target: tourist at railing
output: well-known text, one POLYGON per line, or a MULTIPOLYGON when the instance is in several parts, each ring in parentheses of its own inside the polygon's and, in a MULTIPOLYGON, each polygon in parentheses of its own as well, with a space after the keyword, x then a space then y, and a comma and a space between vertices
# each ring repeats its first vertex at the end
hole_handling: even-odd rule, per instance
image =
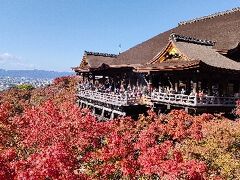
POLYGON ((193 91, 191 91, 189 95, 192 96, 198 95, 197 94, 197 93, 193 91))
POLYGON ((121 97, 121 99, 128 99, 131 101, 139 102, 143 101, 141 100, 142 98, 149 99, 150 97, 150 92, 147 87, 147 86, 140 87, 132 86, 132 88, 129 84, 127 87, 123 85, 125 84, 120 85, 120 88, 115 87, 116 88, 113 88, 114 86, 107 81, 106 83, 102 84, 98 82, 97 82, 94 84, 90 83, 92 82, 87 82, 83 83, 83 82, 79 84, 79 88, 80 92, 82 89, 83 91, 88 90, 97 92, 106 93, 114 95, 120 95, 121 97))
POLYGON ((183 87, 181 90, 181 94, 186 94, 186 91, 183 87))
MULTIPOLYGON (((182 104, 193 105, 199 104, 204 105, 226 104, 229 105, 234 104, 236 98, 239 97, 239 94, 235 94, 235 96, 210 96, 202 90, 195 92, 192 90, 190 94, 186 94, 186 90, 182 87, 181 91, 176 91, 172 88, 166 87, 152 88, 151 92, 147 86, 138 87, 140 86, 132 86, 128 85, 127 87, 122 84, 119 88, 108 82, 103 84, 98 82, 94 84, 90 82, 87 82, 79 84, 79 90, 82 91, 83 95, 85 90, 91 90, 89 91, 104 93, 113 95, 113 99, 116 97, 120 101, 130 103, 135 103, 146 104, 146 102, 151 101, 148 99, 153 99, 178 103, 182 104)), ((109 99, 109 96, 106 95, 106 98, 109 99)))

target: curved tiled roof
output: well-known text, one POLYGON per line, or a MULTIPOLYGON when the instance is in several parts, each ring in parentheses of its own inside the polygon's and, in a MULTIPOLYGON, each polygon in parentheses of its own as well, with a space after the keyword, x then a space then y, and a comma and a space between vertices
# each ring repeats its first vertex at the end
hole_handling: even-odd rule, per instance
POLYGON ((179 41, 192 43, 197 44, 209 46, 214 46, 214 44, 217 43, 210 40, 208 40, 204 39, 206 40, 198 39, 193 37, 180 35, 178 34, 172 33, 170 36, 170 40, 179 41))
POLYGON ((198 60, 210 66, 215 67, 222 69, 235 70, 240 71, 240 63, 230 59, 220 54, 214 49, 213 50, 211 46, 207 46, 196 44, 184 42, 174 42, 175 46, 180 50, 180 52, 187 56, 190 60, 194 60, 192 61, 198 60))
POLYGON ((197 22, 198 21, 209 19, 214 18, 218 16, 224 16, 224 15, 232 13, 236 11, 240 11, 240 7, 236 7, 238 8, 234 8, 230 10, 222 11, 224 12, 218 12, 213 14, 207 15, 209 16, 205 16, 198 18, 196 18, 191 20, 185 21, 183 21, 178 24, 179 26, 182 25, 193 23, 197 22))
POLYGON ((109 64, 114 64, 114 60, 115 62, 116 60, 117 55, 102 53, 86 53, 85 57, 87 62, 88 62, 89 69, 90 68, 97 68, 101 66, 102 64, 106 64, 111 65, 109 64))
POLYGON ((205 65, 216 68, 234 71, 240 71, 240 62, 235 61, 224 56, 217 52, 217 50, 213 48, 214 43, 209 40, 202 40, 192 37, 175 34, 171 34, 169 40, 168 46, 164 49, 158 53, 159 55, 148 63, 139 67, 136 67, 137 71, 160 71, 177 70, 181 70, 199 67, 201 65, 205 65), (169 48, 169 46, 176 48, 180 56, 174 57, 169 58, 165 56, 164 52, 166 52, 169 48), (159 61, 160 57, 165 57, 163 61, 159 61))
POLYGON ((106 57, 116 57, 119 55, 106 53, 94 52, 89 51, 85 51, 83 52, 87 55, 99 56, 106 57))
POLYGON ((174 33, 181 34, 187 36, 193 37, 197 37, 200 39, 209 39, 215 42, 214 48, 220 50, 226 50, 235 48, 240 41, 240 12, 239 8, 227 13, 226 12, 221 15, 218 15, 206 17, 182 24, 185 24, 169 30, 158 35, 142 43, 137 45, 122 53, 117 57, 117 61, 114 63, 121 64, 144 64, 155 57, 166 45, 168 41, 170 34, 174 33))
POLYGON ((89 71, 89 69, 95 69, 100 67, 104 64, 111 65, 109 64, 114 64, 117 58, 117 55, 115 54, 102 53, 96 52, 85 51, 84 54, 83 58, 79 67, 74 67, 73 69, 74 71, 85 72, 89 71))
POLYGON ((183 70, 195 68, 199 67, 199 65, 201 61, 197 60, 188 61, 182 60, 177 60, 175 61, 165 61, 160 63, 154 64, 150 64, 144 65, 140 67, 135 67, 136 71, 144 72, 145 71, 166 71, 179 70, 183 70))

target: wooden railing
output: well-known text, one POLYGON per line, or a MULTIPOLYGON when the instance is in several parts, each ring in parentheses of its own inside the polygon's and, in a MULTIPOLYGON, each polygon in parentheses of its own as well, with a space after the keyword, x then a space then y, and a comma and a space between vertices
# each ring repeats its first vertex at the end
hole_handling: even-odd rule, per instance
POLYGON ((78 96, 84 98, 109 104, 119 106, 124 106, 133 104, 137 103, 138 100, 137 97, 133 97, 126 93, 122 94, 107 93, 99 92, 90 90, 78 89, 78 96))
POLYGON ((171 94, 155 92, 152 92, 151 96, 151 100, 154 101, 163 102, 172 104, 176 104, 192 106, 196 106, 197 100, 196 102, 196 97, 194 96, 185 95, 181 94, 171 94))
POLYGON ((236 101, 240 98, 238 97, 223 97, 209 96, 205 96, 203 97, 197 97, 197 106, 228 106, 232 107, 236 105, 236 101))
MULTIPOLYGON (((151 97, 151 101, 154 102, 161 102, 171 104, 175 104, 187 106, 223 106, 234 107, 236 103, 236 101, 240 98, 234 97, 224 97, 208 96, 204 96, 200 97, 196 95, 173 94, 162 93, 158 92, 152 92, 151 97)), ((135 104, 140 102, 139 98, 135 96, 131 96, 130 93, 119 94, 99 92, 90 90, 78 89, 78 96, 87 99, 100 102, 118 106, 125 106, 135 104)))
POLYGON ((157 92, 153 92, 151 95, 151 100, 157 102, 162 102, 172 104, 176 104, 188 106, 228 106, 232 107, 235 106, 237 99, 239 99, 240 98, 234 97, 222 97, 210 96, 206 96, 200 97, 196 95, 192 96, 193 95, 175 94, 170 94, 157 92))

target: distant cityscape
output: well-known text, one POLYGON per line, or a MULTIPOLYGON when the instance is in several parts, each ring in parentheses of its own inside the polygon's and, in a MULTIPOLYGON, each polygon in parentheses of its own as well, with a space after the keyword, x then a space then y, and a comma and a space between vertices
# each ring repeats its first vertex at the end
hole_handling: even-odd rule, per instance
POLYGON ((0 69, 0 91, 6 90, 12 87, 19 86, 17 85, 27 84, 31 85, 36 88, 46 86, 52 83, 52 80, 57 77, 73 75, 72 74, 71 72, 57 72, 53 71, 33 70, 6 70, 0 69))
POLYGON ((38 87, 42 87, 48 85, 52 83, 52 79, 43 79, 37 78, 37 79, 22 77, 0 77, 0 91, 6 90, 12 87, 14 87, 18 85, 27 84, 31 85, 36 88, 38 87))

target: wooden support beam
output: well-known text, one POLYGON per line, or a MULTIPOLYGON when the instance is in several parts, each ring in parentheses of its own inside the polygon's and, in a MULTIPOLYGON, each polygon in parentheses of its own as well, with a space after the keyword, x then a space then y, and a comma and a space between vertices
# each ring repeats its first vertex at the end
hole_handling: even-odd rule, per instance
POLYGON ((84 83, 85 81, 85 73, 82 74, 83 80, 84 83))
POLYGON ((93 76, 93 84, 95 84, 95 74, 91 75, 93 76))
POLYGON ((191 83, 190 79, 187 79, 186 84, 186 94, 190 94, 191 90, 191 83))

